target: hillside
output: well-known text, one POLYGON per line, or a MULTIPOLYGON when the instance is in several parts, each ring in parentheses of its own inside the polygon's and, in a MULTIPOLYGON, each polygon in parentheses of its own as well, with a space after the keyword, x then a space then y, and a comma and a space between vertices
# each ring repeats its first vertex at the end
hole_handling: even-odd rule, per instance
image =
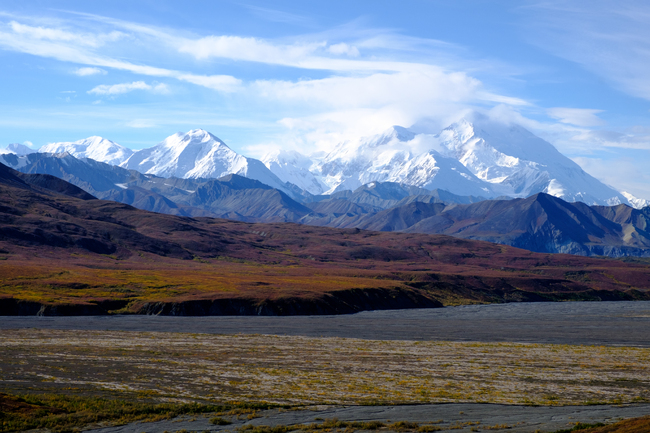
POLYGON ((125 204, 94 199, 77 188, 55 178, 22 174, 0 165, 0 276, 0 314, 103 314, 112 313, 211 314, 319 314, 348 313, 371 309, 431 307, 461 303, 585 299, 650 299, 650 265, 566 255, 538 254, 505 246, 438 235, 371 232, 355 229, 337 229, 282 223, 253 224, 219 219, 171 216, 139 210, 125 204))

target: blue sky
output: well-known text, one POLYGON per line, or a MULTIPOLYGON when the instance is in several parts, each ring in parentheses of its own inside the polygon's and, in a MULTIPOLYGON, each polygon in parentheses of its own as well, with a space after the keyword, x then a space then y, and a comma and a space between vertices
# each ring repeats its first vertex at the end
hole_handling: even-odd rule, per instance
POLYGON ((291 148, 307 153, 328 149, 346 138, 377 133, 395 124, 435 132, 472 110, 482 110, 499 119, 517 122, 546 139, 600 180, 643 198, 650 198, 650 51, 650 4, 642 1, 424 1, 346 1, 308 2, 286 1, 113 1, 107 2, 4 0, 0 7, 0 144, 31 142, 34 148, 50 142, 72 141, 97 134, 134 149, 152 146, 173 133, 200 127, 209 130, 242 154, 259 157, 272 148, 291 148))

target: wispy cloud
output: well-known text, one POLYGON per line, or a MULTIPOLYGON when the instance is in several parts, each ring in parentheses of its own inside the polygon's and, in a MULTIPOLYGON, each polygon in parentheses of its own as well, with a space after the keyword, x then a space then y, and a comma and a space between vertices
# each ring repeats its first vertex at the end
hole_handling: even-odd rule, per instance
POLYGON ((233 92, 241 86, 243 80, 227 75, 204 75, 184 74, 180 74, 175 77, 180 80, 219 91, 228 93, 233 92))
POLYGON ((559 107, 547 109, 547 114, 552 118, 559 120, 560 122, 585 127, 603 125, 605 122, 596 115, 603 112, 603 110, 593 109, 583 109, 559 107))
POLYGON ((19 23, 15 21, 10 21, 8 25, 15 34, 22 35, 31 39, 57 41, 73 43, 83 46, 98 47, 108 42, 113 42, 123 38, 125 34, 118 31, 114 31, 107 33, 84 33, 68 31, 58 28, 51 28, 39 26, 32 26, 19 23))
POLYGON ((357 57, 361 54, 356 46, 350 45, 346 43, 339 43, 331 45, 327 49, 329 53, 336 55, 346 55, 352 57, 357 57))
POLYGON ((294 64, 299 60, 312 53, 325 44, 321 43, 301 44, 289 45, 276 45, 257 38, 233 36, 209 36, 194 40, 187 40, 179 46, 179 52, 190 54, 201 61, 213 57, 260 62, 272 64, 294 64))
MULTIPOLYGON (((521 75, 524 67, 473 54, 469 48, 446 41, 421 37, 391 28, 373 28, 363 17, 326 29, 316 25, 317 19, 266 8, 243 5, 254 15, 267 21, 286 23, 279 38, 205 31, 199 34, 188 28, 166 27, 160 27, 79 12, 45 10, 42 16, 24 16, 0 12, 0 49, 64 62, 63 71, 89 79, 72 79, 54 92, 73 88, 77 82, 95 80, 111 73, 117 83, 98 85, 85 93, 79 90, 72 102, 64 105, 65 119, 91 118, 93 127, 106 124, 106 119, 133 134, 140 132, 130 128, 164 128, 169 125, 211 125, 239 132, 240 144, 259 153, 262 145, 327 150, 342 140, 380 132, 392 124, 407 126, 429 122, 428 128, 444 127, 465 113, 480 108, 494 116, 522 124, 574 156, 593 156, 595 151, 612 152, 619 148, 637 152, 650 150, 650 132, 628 130, 623 133, 602 130, 606 113, 598 109, 537 106, 533 101, 535 92, 527 92, 529 99, 510 94, 491 84, 517 79, 517 89, 527 86, 521 75), (174 113, 168 111, 169 96, 140 106, 102 103, 131 92, 168 93, 173 86, 174 113), (285 34, 298 26, 315 29, 311 34, 285 34)), ((613 7, 605 0, 561 2, 557 0, 531 1, 519 10, 530 19, 525 30, 536 44, 557 55, 580 64, 634 96, 650 99, 650 9, 646 2, 634 0, 613 7)), ((59 128, 64 122, 51 122, 49 113, 37 122, 29 115, 18 116, 11 107, 0 118, 2 125, 46 124, 59 128)))
POLYGON ((602 130, 594 131, 587 130, 572 137, 574 141, 585 143, 594 148, 618 148, 629 149, 650 150, 650 134, 629 134, 613 131, 602 130))
POLYGON ((126 123, 127 126, 133 128, 152 128, 157 126, 157 124, 153 121, 149 119, 134 119, 126 123))
POLYGON ((74 74, 80 76, 101 75, 106 75, 107 71, 104 70, 96 67, 81 67, 73 71, 74 74))
POLYGON ((151 86, 143 81, 135 81, 137 82, 115 84, 111 85, 100 85, 88 91, 89 94, 113 96, 128 93, 137 90, 144 90, 156 93, 167 93, 169 89, 167 85, 163 83, 158 83, 151 86))
MULTIPOLYGON (((78 75, 111 69, 126 71, 142 76, 169 78, 233 95, 239 103, 253 106, 267 118, 270 105, 276 107, 278 119, 293 119, 302 127, 291 130, 303 134, 323 133, 329 142, 342 134, 373 133, 392 124, 410 125, 423 116, 450 115, 450 111, 461 110, 476 104, 508 104, 516 106, 529 105, 527 101, 486 88, 480 80, 461 70, 454 70, 451 59, 459 47, 444 42, 403 36, 387 30, 340 29, 336 32, 295 37, 291 42, 231 35, 192 35, 188 33, 88 14, 75 14, 80 20, 58 23, 18 24, 19 18, 13 18, 13 25, 0 26, 0 47, 34 55, 84 65, 77 69, 78 75), (260 78, 245 78, 232 75, 198 73, 192 68, 224 70, 223 60, 234 62, 252 62, 260 64, 260 78), (263 65, 279 65, 302 70, 319 70, 319 78, 268 79, 263 65), (161 67, 151 52, 162 53, 169 59, 164 65, 184 65, 178 68, 161 67), (75 26, 80 21, 87 20, 95 25, 75 26), (96 35, 87 36, 88 28, 95 28, 96 35), (93 43, 80 43, 85 37, 93 43), (187 62, 188 54, 196 61, 187 62)), ((142 80, 127 83, 99 85, 88 92, 93 95, 114 96, 133 91, 164 91, 142 80)))
POLYGON ((314 21, 310 18, 305 16, 291 13, 274 9, 250 5, 245 5, 246 8, 262 19, 273 22, 302 25, 313 25, 314 21))
MULTIPOLYGON (((0 26, 0 47, 37 56, 86 65, 80 69, 88 68, 92 69, 101 67, 126 71, 141 75, 159 77, 167 77, 206 86, 215 90, 223 90, 230 91, 233 84, 240 81, 236 78, 223 75, 208 76, 143 64, 137 64, 102 54, 101 44, 95 43, 79 43, 79 40, 85 40, 87 35, 83 33, 75 34, 69 31, 52 28, 24 26, 29 29, 39 29, 35 32, 19 31, 12 31, 15 26, 0 26), (229 85, 218 84, 227 82, 229 85)), ((111 41, 118 43, 120 38, 105 38, 100 35, 94 40, 111 41)), ((119 49, 119 45, 113 49, 119 49)))

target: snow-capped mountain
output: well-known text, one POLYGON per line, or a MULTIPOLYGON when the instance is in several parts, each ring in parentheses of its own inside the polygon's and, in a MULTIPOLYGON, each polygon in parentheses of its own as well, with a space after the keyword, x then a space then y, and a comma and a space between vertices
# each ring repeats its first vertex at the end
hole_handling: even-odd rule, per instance
POLYGON ((316 195, 324 193, 329 188, 309 170, 314 164, 311 159, 295 151, 278 150, 268 154, 262 158, 262 161, 270 171, 283 181, 289 182, 310 193, 316 195))
POLYGON ((328 193, 347 189, 354 190, 360 186, 374 181, 402 183, 432 190, 437 188, 447 190, 459 195, 468 195, 490 197, 494 195, 489 185, 479 179, 454 158, 446 157, 434 149, 418 152, 422 147, 422 138, 405 128, 395 126, 379 135, 341 143, 311 169, 329 188, 328 193))
POLYGON ((137 151, 119 166, 129 169, 133 169, 146 174, 152 174, 163 177, 194 178, 218 178, 231 174, 235 174, 257 180, 267 185, 285 191, 286 187, 283 182, 266 167, 261 161, 240 155, 228 147, 222 140, 202 129, 197 129, 184 133, 178 133, 168 137, 163 141, 154 147, 137 151))
POLYGON ((134 152, 130 149, 122 146, 110 140, 97 136, 94 136, 73 142, 65 142, 51 143, 42 147, 37 151, 40 153, 68 153, 78 158, 88 158, 113 165, 119 165, 128 159, 134 152))
POLYGON ((474 114, 471 120, 463 119, 446 128, 438 134, 417 134, 403 127, 395 126, 380 135, 343 142, 327 155, 314 162, 299 154, 289 158, 268 158, 267 166, 277 165, 275 172, 281 180, 295 183, 298 172, 302 178, 327 185, 327 193, 345 190, 351 190, 374 181, 402 183, 432 190, 438 188, 463 196, 471 195, 492 198, 500 196, 525 197, 542 192, 573 202, 579 201, 587 204, 610 205, 625 203, 638 208, 649 203, 617 191, 584 172, 576 163, 563 155, 552 145, 518 125, 502 123, 474 114), (308 176, 307 170, 314 174, 314 181, 308 176))
POLYGON ((0 149, 0 154, 14 154, 19 156, 23 156, 31 153, 35 153, 36 151, 25 145, 18 143, 12 143, 7 145, 5 149, 0 149))
POLYGON ((629 193, 625 191, 620 192, 628 201, 631 206, 636 208, 637 209, 641 209, 645 207, 650 206, 650 200, 644 199, 640 199, 629 193))
POLYGON ((479 115, 471 121, 464 119, 446 128, 437 136, 439 148, 442 153, 459 161, 480 179, 493 185, 495 190, 501 194, 516 197, 527 197, 540 192, 549 194, 570 202, 583 202, 589 204, 614 205, 629 202, 624 195, 604 184, 582 170, 579 165, 563 155, 552 145, 518 125, 495 122, 479 115))
MULTIPOLYGON (((570 202, 580 201, 590 205, 613 205, 624 203, 637 208, 648 206, 650 202, 615 190, 586 173, 574 162, 560 153, 554 146, 518 125, 499 123, 476 113, 449 126, 437 134, 416 133, 400 126, 394 126, 381 134, 340 143, 328 154, 308 157, 293 151, 280 151, 269 154, 261 161, 238 154, 217 137, 202 129, 172 135, 154 147, 135 152, 118 144, 100 137, 92 137, 74 142, 52 143, 40 148, 41 153, 68 153, 78 158, 86 158, 163 177, 193 178, 219 178, 232 173, 259 181, 299 199, 309 193, 316 195, 356 189, 372 182, 392 182, 433 190, 445 190, 457 195, 491 198, 502 196, 527 197, 537 193, 546 193, 570 202)), ((18 168, 22 162, 19 155, 33 152, 28 147, 14 144, 0 150, 9 166, 18 168)))

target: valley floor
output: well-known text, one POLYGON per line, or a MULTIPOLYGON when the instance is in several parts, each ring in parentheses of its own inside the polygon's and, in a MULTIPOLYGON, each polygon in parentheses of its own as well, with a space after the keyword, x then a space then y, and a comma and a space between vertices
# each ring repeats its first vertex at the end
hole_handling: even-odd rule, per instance
POLYGON ((21 328, 175 332, 217 334, 261 334, 353 338, 376 340, 423 340, 536 343, 650 347, 650 301, 603 301, 599 302, 548 302, 471 305, 431 309, 419 309, 368 311, 355 314, 324 316, 231 316, 183 317, 133 315, 62 317, 8 316, 0 317, 0 329, 21 328))
MULTIPOLYGON (((440 309, 370 312, 344 316, 297 317, 162 317, 140 316, 102 317, 0 317, 0 376, 3 392, 12 395, 70 396, 82 399, 105 398, 136 402, 253 405, 261 403, 285 407, 266 410, 251 409, 226 411, 218 415, 233 423, 224 427, 209 423, 215 413, 111 427, 110 417, 87 426, 108 433, 223 430, 256 433, 288 433, 296 423, 307 426, 336 418, 346 422, 382 422, 381 431, 553 431, 582 423, 606 422, 650 414, 650 302, 575 302, 465 306, 440 309), (394 425, 403 420, 414 424, 394 425)), ((344 422, 338 431, 347 429, 344 422)))

